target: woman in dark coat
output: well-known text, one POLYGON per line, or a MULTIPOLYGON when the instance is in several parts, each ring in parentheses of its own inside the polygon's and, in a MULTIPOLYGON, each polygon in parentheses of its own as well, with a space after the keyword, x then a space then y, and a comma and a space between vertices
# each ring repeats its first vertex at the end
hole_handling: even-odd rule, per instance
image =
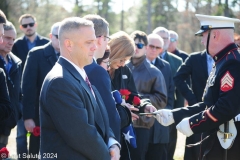
MULTIPOLYGON (((110 51, 109 62, 109 66, 108 71, 111 78, 112 90, 126 91, 130 91, 129 92, 126 99, 126 95, 125 98, 126 102, 126 106, 131 110, 132 114, 132 119, 135 120, 139 118, 137 113, 147 112, 151 112, 156 109, 154 108, 150 102, 150 100, 141 98, 138 94, 132 74, 129 68, 125 65, 133 55, 135 51, 135 44, 134 42, 129 35, 122 31, 116 33, 111 36, 111 40, 109 42, 110 51), (135 99, 139 99, 140 101, 137 105, 135 99)), ((122 134, 121 143, 122 147, 121 152, 121 158, 119 159, 126 160, 133 160, 134 158, 130 153, 130 151, 135 149, 126 141, 126 140, 122 134)), ((144 125, 148 126, 150 128, 153 124, 154 121, 150 121, 146 116, 145 120, 146 120, 144 125)))

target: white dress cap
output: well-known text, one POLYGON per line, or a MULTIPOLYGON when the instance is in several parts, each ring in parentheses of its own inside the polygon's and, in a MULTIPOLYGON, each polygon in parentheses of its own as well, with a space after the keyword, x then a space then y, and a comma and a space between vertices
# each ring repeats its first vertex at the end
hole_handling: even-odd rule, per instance
POLYGON ((202 36, 202 33, 210 29, 214 29, 227 28, 234 28, 234 23, 239 23, 240 21, 239 19, 234 18, 230 18, 222 16, 212 16, 199 14, 195 14, 195 15, 198 19, 199 20, 201 25, 201 29, 196 33, 195 34, 195 35, 199 35, 202 36))

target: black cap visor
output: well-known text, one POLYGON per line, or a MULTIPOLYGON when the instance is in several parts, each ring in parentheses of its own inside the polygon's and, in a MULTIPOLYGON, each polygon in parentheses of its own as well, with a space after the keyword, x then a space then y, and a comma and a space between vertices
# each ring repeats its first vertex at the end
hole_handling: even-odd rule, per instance
POLYGON ((203 33, 212 28, 212 26, 210 25, 205 25, 200 27, 202 28, 197 32, 196 31, 195 36, 202 36, 202 32, 203 33))

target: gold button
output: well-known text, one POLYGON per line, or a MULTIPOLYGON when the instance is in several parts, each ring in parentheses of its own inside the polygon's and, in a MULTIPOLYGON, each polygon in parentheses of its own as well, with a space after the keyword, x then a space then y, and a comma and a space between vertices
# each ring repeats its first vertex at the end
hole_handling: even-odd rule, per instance
POLYGON ((216 61, 218 59, 216 55, 215 58, 216 61))
POLYGON ((198 122, 198 119, 195 120, 198 122))
POLYGON ((194 123, 191 122, 190 124, 192 125, 194 123))
POLYGON ((231 52, 228 52, 229 55, 231 52))
POLYGON ((205 116, 202 116, 202 118, 205 118, 205 116))

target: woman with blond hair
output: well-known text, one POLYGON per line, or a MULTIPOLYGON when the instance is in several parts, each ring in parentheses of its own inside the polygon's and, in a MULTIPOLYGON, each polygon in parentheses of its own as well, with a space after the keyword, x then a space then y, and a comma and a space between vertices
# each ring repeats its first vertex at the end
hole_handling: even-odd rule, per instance
MULTIPOLYGON (((122 31, 119 31, 111 36, 111 39, 108 44, 110 48, 109 65, 108 71, 111 78, 112 90, 119 90, 122 95, 122 97, 125 97, 126 105, 132 112, 137 111, 138 113, 145 112, 152 112, 157 109, 154 108, 151 103, 149 99, 144 99, 139 96, 135 84, 132 74, 129 68, 125 65, 135 53, 135 44, 131 37, 126 33, 122 31), (123 92, 120 91, 125 91, 123 92)), ((135 158, 130 156, 130 150, 134 150, 134 147, 130 145, 128 141, 126 141, 124 137, 127 136, 123 134, 122 136, 122 140, 121 145, 122 145, 121 154, 121 158, 119 159, 126 160, 130 160, 135 158)), ((139 118, 137 114, 132 113, 132 118, 133 120, 137 120, 139 118)), ((149 129, 153 124, 152 121, 146 121, 146 124, 143 125, 149 125, 149 129)))

